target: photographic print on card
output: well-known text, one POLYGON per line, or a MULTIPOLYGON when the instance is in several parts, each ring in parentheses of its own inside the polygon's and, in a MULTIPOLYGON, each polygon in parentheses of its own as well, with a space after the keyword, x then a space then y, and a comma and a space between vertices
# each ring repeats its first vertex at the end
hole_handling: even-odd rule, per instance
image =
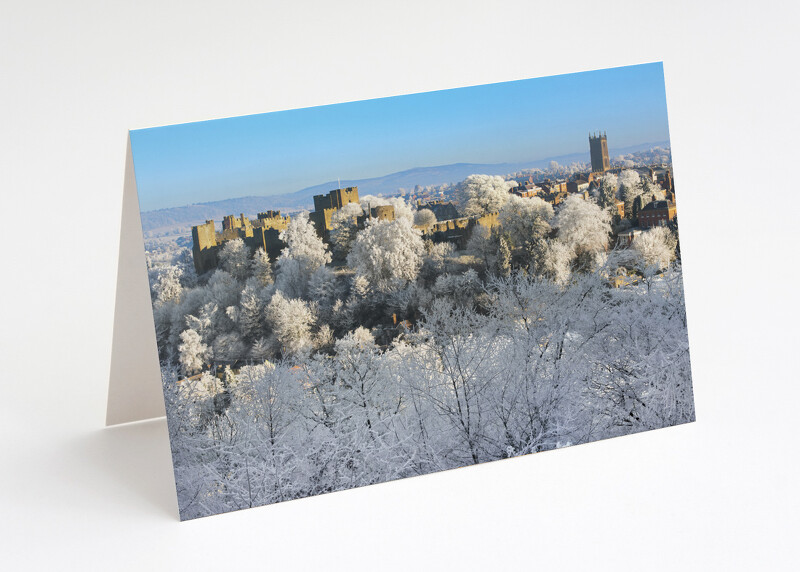
POLYGON ((132 131, 131 139, 180 513, 189 519, 564 447, 694 421, 694 411, 673 175, 662 64, 648 64, 132 131))

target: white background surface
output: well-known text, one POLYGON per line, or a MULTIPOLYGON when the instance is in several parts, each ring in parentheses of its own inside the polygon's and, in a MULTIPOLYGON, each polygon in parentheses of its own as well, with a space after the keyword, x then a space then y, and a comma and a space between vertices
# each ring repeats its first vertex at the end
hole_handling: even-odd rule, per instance
POLYGON ((330 3, 202 2, 2 2, 0 10, 0 190, 2 222, 0 450, 0 567, 6 570, 327 569, 595 570, 790 569, 798 560, 798 306, 798 43, 794 35, 799 13, 793 2, 544 2, 334 2, 330 3), (512 460, 179 524, 164 421, 103 430, 111 341, 126 130, 136 128, 656 61, 664 60, 680 218, 698 422, 694 424, 512 460))

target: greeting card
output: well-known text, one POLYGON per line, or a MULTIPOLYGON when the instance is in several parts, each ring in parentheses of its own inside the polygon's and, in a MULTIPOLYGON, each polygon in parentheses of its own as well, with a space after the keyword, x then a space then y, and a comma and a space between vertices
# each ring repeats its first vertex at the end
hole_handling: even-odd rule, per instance
POLYGON ((694 411, 673 172, 662 65, 658 63, 130 131, 108 422, 116 423, 167 414, 181 520, 189 519, 544 451, 694 421, 694 411))

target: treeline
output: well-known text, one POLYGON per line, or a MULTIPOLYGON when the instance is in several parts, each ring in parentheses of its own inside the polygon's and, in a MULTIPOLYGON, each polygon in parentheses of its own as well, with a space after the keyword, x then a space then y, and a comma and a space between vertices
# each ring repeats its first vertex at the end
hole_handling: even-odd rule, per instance
POLYGON ((189 518, 395 479, 690 421, 694 418, 684 304, 676 237, 667 227, 642 232, 629 247, 617 249, 611 243, 611 213, 595 201, 572 197, 555 209, 540 199, 509 195, 510 183, 501 177, 475 175, 460 183, 454 194, 462 213, 499 212, 499 227, 477 229, 463 251, 425 240, 412 222, 424 218, 400 199, 392 198, 397 219, 354 226, 363 207, 354 205, 334 217, 332 253, 303 214, 295 217, 281 238, 288 244, 276 261, 260 250, 251 254, 240 239, 224 243, 218 270, 196 277, 188 251, 162 248, 148 256, 155 319, 182 517, 189 518))
POLYGON ((208 373, 179 382, 176 367, 165 367, 164 380, 181 516, 189 518, 292 499, 692 421, 694 416, 686 325, 680 271, 672 270, 635 288, 609 289, 599 273, 584 275, 566 287, 522 274, 493 279, 484 287, 475 285, 471 294, 459 287, 460 296, 482 296, 485 312, 478 312, 448 295, 435 296, 425 310, 417 328, 381 351, 370 331, 360 327, 335 341, 333 351, 301 360, 290 359, 226 370, 221 379, 208 373))

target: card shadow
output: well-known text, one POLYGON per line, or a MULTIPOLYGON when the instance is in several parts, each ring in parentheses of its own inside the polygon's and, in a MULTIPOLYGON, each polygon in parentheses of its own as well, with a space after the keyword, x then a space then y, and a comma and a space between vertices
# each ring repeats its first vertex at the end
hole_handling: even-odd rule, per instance
POLYGON ((166 418, 159 418, 146 421, 104 428, 78 437, 72 442, 73 448, 70 454, 75 454, 85 461, 86 467, 97 474, 99 482, 110 483, 109 490, 117 486, 125 494, 144 502, 163 516, 167 516, 178 522, 178 510, 166 418))

